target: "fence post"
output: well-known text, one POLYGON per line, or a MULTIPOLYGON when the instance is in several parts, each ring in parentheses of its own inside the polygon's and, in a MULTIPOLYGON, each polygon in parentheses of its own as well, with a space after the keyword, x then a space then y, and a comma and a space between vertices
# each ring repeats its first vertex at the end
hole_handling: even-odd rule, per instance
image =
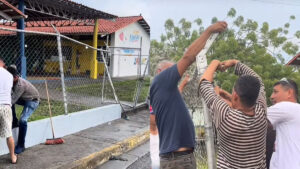
MULTIPOLYGON (((113 92, 113 94, 117 103, 120 104, 122 111, 122 113, 126 111, 125 110, 121 103, 116 94, 115 89, 112 82, 110 74, 108 68, 107 63, 104 57, 104 54, 102 50, 99 51, 102 53, 100 53, 104 63, 106 72, 108 77, 108 80, 112 88, 113 92)), ((126 114, 125 117, 127 118, 126 114)))
POLYGON ((141 73, 142 73, 141 66, 142 68, 142 37, 140 38, 140 42, 139 57, 138 55, 139 59, 139 65, 137 65, 138 70, 137 73, 137 79, 138 77, 135 91, 135 95, 133 101, 134 101, 134 105, 133 107, 135 108, 137 104, 140 93, 140 88, 143 82, 144 78, 141 73))
MULTIPOLYGON (((216 160, 214 142, 214 138, 212 124, 211 119, 209 113, 209 111, 203 98, 202 99, 201 97, 203 106, 204 114, 205 132, 207 156, 208 162, 208 169, 215 169, 216 167, 216 160)), ((208 50, 218 35, 218 33, 214 33, 216 34, 212 34, 207 41, 204 47, 199 53, 196 58, 196 62, 197 66, 198 74, 199 75, 203 74, 207 67, 207 61, 206 54, 208 50)))
POLYGON ((139 72, 138 73, 140 78, 141 76, 142 70, 141 66, 142 68, 142 36, 140 39, 140 50, 139 54, 140 52, 139 59, 139 72))
POLYGON ((140 76, 138 79, 135 91, 134 107, 135 108, 137 104, 139 98, 143 85, 145 79, 144 79, 146 75, 146 71, 149 63, 150 63, 150 59, 149 57, 146 63, 145 70, 144 68, 143 76, 140 76))
MULTIPOLYGON (((106 68, 104 65, 104 69, 102 83, 102 98, 101 102, 103 105, 104 101, 104 92, 105 88, 106 74, 106 68)), ((106 53, 107 55, 108 58, 108 53, 106 53)))
POLYGON ((202 97, 202 101, 204 113, 204 121, 205 135, 206 149, 207 151, 208 169, 215 169, 216 159, 214 143, 214 138, 213 129, 212 125, 211 118, 209 115, 208 109, 203 98, 202 97))
POLYGON ((58 47, 57 45, 58 49, 59 61, 60 70, 61 80, 62 87, 63 97, 64 105, 65 115, 69 114, 68 113, 67 98, 65 86, 63 65, 63 59, 62 52, 61 43, 61 39, 60 34, 57 34, 57 41, 58 47))

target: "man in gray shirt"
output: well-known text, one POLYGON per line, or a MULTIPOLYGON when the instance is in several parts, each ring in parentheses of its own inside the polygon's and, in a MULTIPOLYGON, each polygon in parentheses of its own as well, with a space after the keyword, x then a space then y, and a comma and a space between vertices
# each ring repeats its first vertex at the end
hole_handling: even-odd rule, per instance
POLYGON ((13 75, 13 82, 12 99, 12 110, 14 118, 13 120, 13 124, 16 125, 18 120, 16 117, 15 108, 15 104, 21 105, 23 106, 23 110, 19 121, 19 132, 18 141, 17 145, 15 149, 15 153, 18 154, 22 153, 25 149, 25 139, 27 131, 27 122, 29 118, 39 105, 39 93, 37 89, 28 81, 20 77, 19 76, 17 70, 14 66, 11 66, 6 69, 13 75))

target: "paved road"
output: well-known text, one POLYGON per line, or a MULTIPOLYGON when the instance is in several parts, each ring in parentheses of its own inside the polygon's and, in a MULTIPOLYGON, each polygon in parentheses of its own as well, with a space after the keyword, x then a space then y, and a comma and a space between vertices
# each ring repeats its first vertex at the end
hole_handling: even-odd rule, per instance
POLYGON ((148 153, 143 157, 139 159, 139 160, 135 162, 126 169, 150 169, 151 165, 150 154, 150 152, 148 153))
POLYGON ((97 167, 94 169, 150 169, 151 165, 149 147, 149 141, 142 145, 132 150, 105 163, 104 164, 97 167))

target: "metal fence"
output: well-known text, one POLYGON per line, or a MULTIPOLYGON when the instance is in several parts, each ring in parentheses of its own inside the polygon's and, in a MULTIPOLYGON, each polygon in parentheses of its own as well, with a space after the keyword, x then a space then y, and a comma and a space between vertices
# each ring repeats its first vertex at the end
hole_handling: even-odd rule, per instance
POLYGON ((0 55, 4 60, 7 66, 13 64, 19 68, 19 72, 22 63, 20 57, 20 39, 18 35, 22 31, 25 35, 25 45, 26 67, 27 78, 39 91, 41 99, 40 105, 32 117, 34 120, 48 117, 47 100, 45 81, 47 81, 52 110, 54 115, 66 114, 79 111, 93 108, 109 104, 121 104, 122 109, 133 109, 140 103, 146 103, 146 96, 139 93, 144 92, 148 92, 149 80, 145 75, 141 73, 130 79, 111 78, 109 71, 110 60, 113 56, 110 48, 106 45, 106 49, 94 48, 86 42, 84 43, 79 41, 57 33, 47 33, 41 32, 23 31, 0 26, 0 55), (91 73, 94 73, 93 65, 97 64, 97 78, 91 78, 91 73), (97 62, 94 62, 92 58, 94 52, 97 52, 97 62))
POLYGON ((203 101, 198 95, 198 84, 200 77, 195 67, 193 65, 187 72, 189 74, 194 73, 190 80, 185 87, 182 94, 185 101, 191 114, 192 119, 194 123, 196 135, 196 143, 194 153, 198 169, 204 169, 215 168, 216 158, 208 159, 208 150, 211 147, 215 147, 215 150, 212 150, 211 154, 217 154, 217 150, 216 133, 214 125, 210 122, 205 124, 205 118, 212 118, 206 116, 204 111, 207 110, 204 106, 203 101), (210 135, 211 133, 207 132, 207 129, 212 129, 212 136, 210 135), (216 146, 211 146, 210 144, 214 144, 216 146), (211 136, 213 139, 208 140, 211 136))
MULTIPOLYGON (((114 73, 116 73, 120 76, 125 76, 125 78, 116 79, 116 81, 124 79, 130 80, 135 79, 135 87, 125 85, 123 88, 116 88, 117 93, 120 93, 120 100, 126 100, 128 101, 123 103, 131 107, 135 107, 139 105, 144 103, 147 95, 148 95, 148 91, 150 84, 150 77, 148 77, 149 71, 149 63, 150 65, 149 55, 142 55, 141 46, 140 48, 122 47, 112 47, 110 46, 107 53, 104 53, 104 57, 108 59, 107 60, 108 65, 112 64, 113 60, 112 58, 117 59, 118 65, 118 71, 114 73), (131 90, 134 89, 134 92, 128 93, 125 97, 124 95, 125 93, 119 90, 131 90), (125 68, 127 71, 127 73, 124 72, 125 68)), ((104 85, 102 94, 103 93, 111 93, 110 88, 106 88, 104 85), (107 91, 105 92, 105 90, 109 90, 107 91)), ((107 80, 107 78, 103 78, 103 84, 107 80)), ((102 95, 104 99, 107 98, 106 95, 102 95)), ((118 85, 117 81, 115 85, 118 85)), ((110 72, 112 73, 112 69, 110 72)))

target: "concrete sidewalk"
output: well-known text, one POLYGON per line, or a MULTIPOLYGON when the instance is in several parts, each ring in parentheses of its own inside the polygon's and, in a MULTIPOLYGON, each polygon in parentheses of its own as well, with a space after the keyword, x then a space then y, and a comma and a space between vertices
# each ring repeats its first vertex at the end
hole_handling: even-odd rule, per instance
POLYGON ((149 114, 147 110, 142 110, 134 114, 129 115, 129 120, 120 119, 91 128, 82 131, 68 136, 64 137, 65 143, 60 145, 39 145, 26 149, 26 151, 18 156, 18 164, 14 165, 10 163, 10 159, 8 155, 0 156, 0 169, 17 169, 59 169, 57 168, 66 169, 72 168, 77 169, 93 168, 109 160, 110 156, 117 156, 126 152, 144 143, 149 140, 149 114))
POLYGON ((134 149, 114 158, 113 158, 107 162, 101 165, 96 167, 95 169, 150 169, 151 167, 150 152, 149 148, 150 146, 150 141, 147 141, 147 142, 141 145, 134 149))

